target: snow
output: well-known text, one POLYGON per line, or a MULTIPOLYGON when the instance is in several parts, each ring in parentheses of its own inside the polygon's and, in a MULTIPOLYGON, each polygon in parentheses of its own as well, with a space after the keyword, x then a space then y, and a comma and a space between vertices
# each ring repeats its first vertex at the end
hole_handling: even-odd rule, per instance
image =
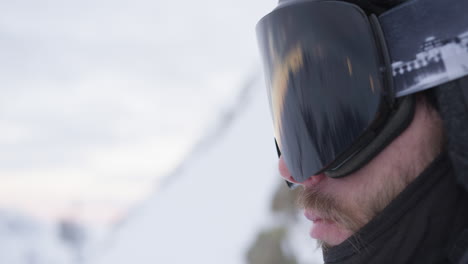
MULTIPOLYGON (((178 263, 231 264, 245 263, 245 255, 256 234, 266 226, 275 225, 276 220, 269 212, 269 205, 279 180, 276 164, 277 159, 273 143, 272 130, 267 101, 261 78, 256 78, 255 82, 243 91, 232 109, 222 114, 223 118, 197 147, 182 165, 154 195, 137 209, 116 231, 101 256, 96 257, 91 264, 164 263, 178 263)), ((318 252, 308 256, 308 263, 322 261, 318 252)), ((302 229, 303 233, 307 235, 307 230, 302 229)), ((309 252, 315 251, 312 245, 309 252)))
POLYGON ((70 251, 60 239, 54 226, 34 220, 30 217, 7 211, 0 211, 0 263, 11 264, 63 264, 72 263, 72 255, 70 251))

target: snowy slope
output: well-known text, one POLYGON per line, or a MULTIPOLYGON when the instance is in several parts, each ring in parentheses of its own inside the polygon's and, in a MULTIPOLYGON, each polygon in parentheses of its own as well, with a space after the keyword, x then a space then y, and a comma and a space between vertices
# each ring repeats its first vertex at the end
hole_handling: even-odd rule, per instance
MULTIPOLYGON (((175 263, 234 264, 245 263, 245 256, 247 249, 258 231, 267 226, 275 225, 275 220, 268 211, 273 192, 279 182, 276 163, 277 159, 273 144, 272 131, 266 96, 261 78, 257 78, 254 82, 242 92, 236 105, 231 110, 224 113, 220 122, 193 152, 188 159, 169 179, 158 192, 139 208, 134 213, 116 232, 102 255, 94 259, 94 264, 163 263, 175 263)), ((313 257, 317 264, 322 258, 316 253, 313 257)))
POLYGON ((55 227, 41 222, 36 221, 28 217, 11 212, 1 211, 0 216, 0 263, 15 264, 66 264, 73 263, 73 256, 62 240, 59 239, 58 233, 55 227))

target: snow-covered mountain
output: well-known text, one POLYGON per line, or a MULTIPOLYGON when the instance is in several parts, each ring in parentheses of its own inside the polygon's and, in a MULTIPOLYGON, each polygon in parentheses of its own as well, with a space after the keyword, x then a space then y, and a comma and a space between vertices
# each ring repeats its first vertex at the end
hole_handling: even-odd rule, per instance
MULTIPOLYGON (((160 189, 156 191, 152 197, 135 209, 130 217, 120 224, 101 252, 91 260, 91 264, 123 264, 136 263, 141 264, 168 263, 181 264, 192 263, 215 264, 234 264, 247 263, 247 253, 254 242, 259 232, 268 228, 285 224, 285 220, 269 210, 275 191, 281 183, 277 171, 277 159, 273 143, 272 128, 263 81, 258 77, 254 77, 240 93, 237 101, 220 113, 220 119, 176 171, 170 175, 160 189)), ((286 240, 279 245, 290 254, 296 256, 296 263, 321 263, 321 255, 315 249, 315 244, 307 235, 307 224, 302 221, 291 223, 286 240)))

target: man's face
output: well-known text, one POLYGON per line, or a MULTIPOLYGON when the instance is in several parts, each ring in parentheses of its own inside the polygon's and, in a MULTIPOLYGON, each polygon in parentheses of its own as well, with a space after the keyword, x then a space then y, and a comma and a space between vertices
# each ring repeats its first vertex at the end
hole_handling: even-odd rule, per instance
MULTIPOLYGON (((304 209, 304 216, 314 223, 310 232, 310 236, 320 241, 326 246, 336 246, 351 236, 379 213, 435 158, 440 151, 440 142, 442 138, 442 132, 440 120, 435 111, 431 111, 426 107, 419 103, 412 123, 408 128, 368 164, 356 172, 343 178, 335 179, 327 177, 323 174, 314 176, 302 183, 303 190, 299 198, 299 203, 304 209)), ((279 169, 282 177, 289 181, 294 182, 282 157, 279 162, 279 169)))

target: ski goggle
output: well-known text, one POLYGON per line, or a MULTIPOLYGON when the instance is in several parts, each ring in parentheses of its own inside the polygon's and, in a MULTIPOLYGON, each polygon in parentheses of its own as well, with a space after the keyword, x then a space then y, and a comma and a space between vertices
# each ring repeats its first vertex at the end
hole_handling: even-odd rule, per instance
POLYGON ((359 7, 353 4, 337 1, 304 1, 281 1, 277 8, 260 20, 257 26, 257 35, 264 66, 269 103, 274 125, 274 131, 277 150, 282 156, 294 179, 301 183, 311 176, 324 173, 331 177, 342 177, 347 173, 335 173, 373 142, 380 135, 405 96, 457 79, 468 74, 468 0, 411 0, 378 16, 373 14, 369 16, 359 7))

